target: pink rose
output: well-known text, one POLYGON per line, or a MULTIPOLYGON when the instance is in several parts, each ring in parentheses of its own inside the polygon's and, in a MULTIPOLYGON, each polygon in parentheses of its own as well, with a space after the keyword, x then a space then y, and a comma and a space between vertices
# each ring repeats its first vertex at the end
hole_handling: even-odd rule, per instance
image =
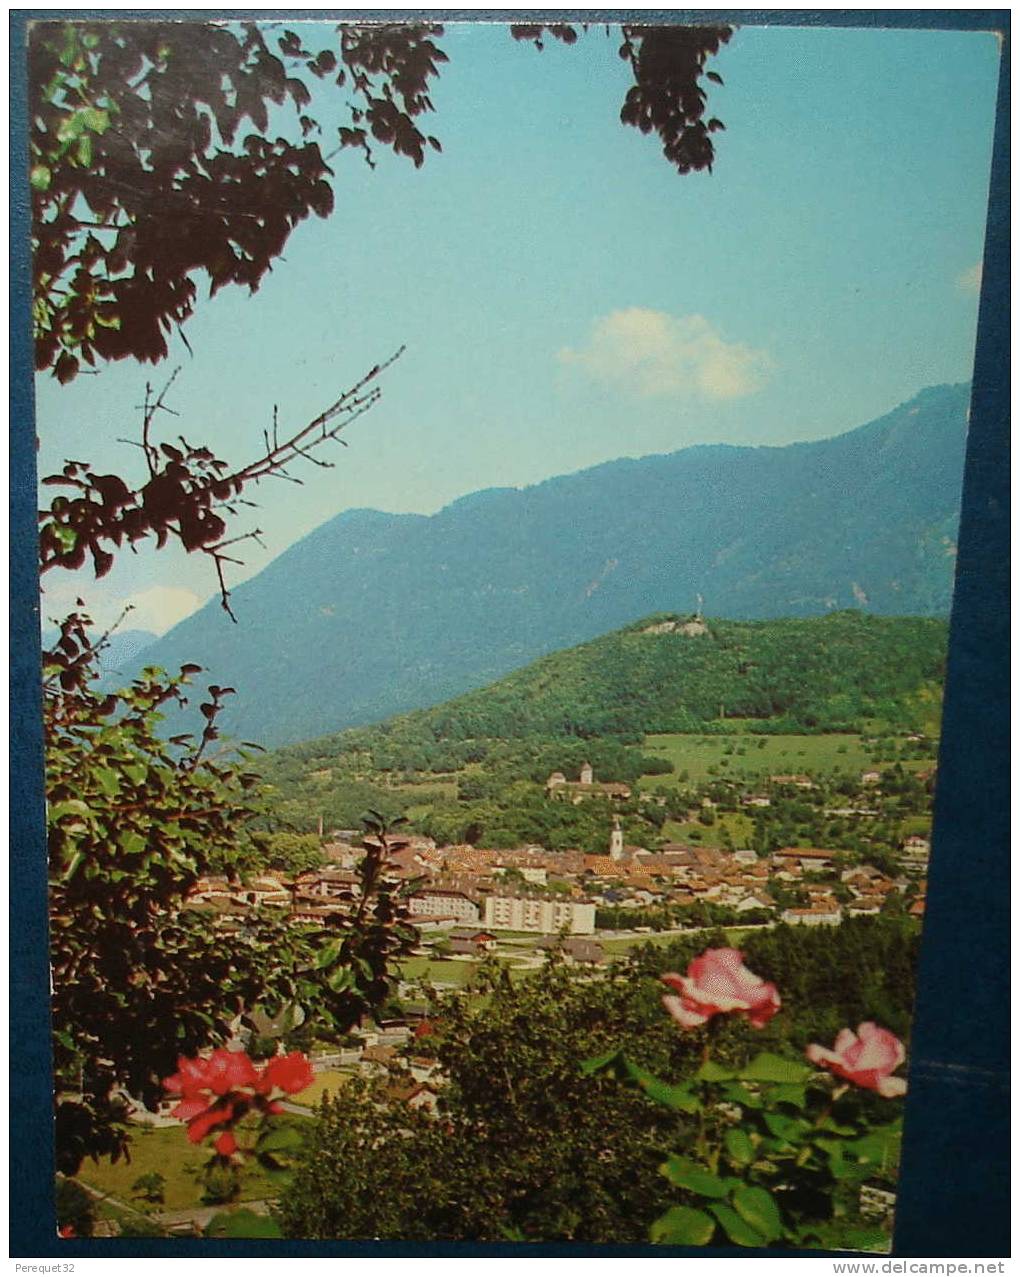
POLYGON ((231 1091, 253 1085, 256 1081, 257 1077, 253 1064, 246 1053, 242 1051, 231 1051, 224 1048, 216 1048, 206 1062, 206 1084, 211 1091, 218 1095, 224 1095, 231 1091))
POLYGON ((171 1116, 178 1116, 187 1121, 187 1139, 193 1143, 200 1143, 210 1132, 218 1127, 229 1127, 235 1118, 235 1106, 230 1102, 212 1105, 196 1116, 186 1119, 175 1110, 171 1116))
POLYGON ((751 1025, 756 1028, 763 1028, 782 1005, 775 985, 765 981, 743 965, 743 953, 737 949, 722 948, 707 950, 691 962, 684 976, 674 973, 666 973, 660 978, 676 993, 662 996, 663 1006, 682 1028, 700 1027, 716 1014, 738 1013, 746 1015, 751 1025))
POLYGON ((224 1095, 230 1091, 252 1085, 256 1080, 256 1072, 247 1054, 242 1051, 230 1051, 224 1048, 216 1048, 208 1058, 198 1057, 192 1060, 181 1056, 178 1061, 179 1072, 164 1081, 164 1087, 170 1094, 180 1094, 186 1099, 193 1099, 210 1094, 224 1095))
POLYGON ((181 1098, 170 1114, 187 1124, 187 1137, 190 1142, 199 1143, 212 1133, 216 1132, 215 1147, 222 1156, 231 1156, 239 1149, 231 1128, 251 1111, 273 1116, 284 1111, 278 1099, 269 1098, 274 1088, 289 1095, 301 1091, 314 1080, 311 1064, 301 1052, 275 1057, 259 1072, 245 1052, 216 1048, 208 1057, 178 1058, 178 1073, 164 1081, 166 1092, 181 1098))
POLYGON ((310 1062, 301 1052, 293 1052, 284 1056, 276 1056, 265 1066, 258 1080, 258 1090, 268 1093, 274 1086, 288 1094, 294 1094, 304 1089, 314 1081, 314 1075, 310 1062))
POLYGON ((905 1050, 901 1041, 891 1032, 872 1022, 864 1022, 859 1025, 856 1035, 848 1028, 842 1029, 836 1038, 831 1051, 817 1044, 810 1044, 804 1053, 810 1061, 863 1088, 873 1090, 885 1098, 901 1097, 907 1090, 906 1080, 890 1076, 905 1060, 905 1050))

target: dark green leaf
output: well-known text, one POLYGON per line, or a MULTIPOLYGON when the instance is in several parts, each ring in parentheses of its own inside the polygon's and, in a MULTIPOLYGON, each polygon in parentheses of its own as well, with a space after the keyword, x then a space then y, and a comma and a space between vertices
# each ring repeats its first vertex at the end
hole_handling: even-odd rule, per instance
POLYGON ((742 1079, 755 1082, 804 1083, 811 1074, 810 1068, 801 1062, 767 1052, 762 1052, 738 1074, 742 1079))
POLYGON ((709 1081, 724 1081, 734 1078, 734 1073, 711 1060, 706 1060, 699 1068, 695 1075, 696 1080, 709 1081))
POLYGON ((730 1241, 737 1245, 745 1247, 763 1247, 766 1243, 766 1238, 729 1206, 721 1202, 711 1204, 708 1208, 718 1221, 730 1241))
POLYGON ((754 1146, 746 1132, 738 1128, 731 1128, 726 1131, 723 1141, 727 1153, 733 1162, 739 1165, 747 1165, 754 1160, 755 1153, 754 1146))
POLYGON ((731 1084, 723 1087, 722 1094, 724 1099, 750 1109, 757 1110, 763 1108, 763 1101, 760 1095, 751 1091, 746 1087, 740 1084, 731 1084))
POLYGON ((619 1047, 599 1056, 592 1057, 582 1061, 579 1067, 582 1074, 588 1076, 598 1073, 617 1061, 622 1056, 619 1047))
POLYGON ((691 1092, 687 1086, 670 1084, 662 1081, 646 1070, 630 1061, 624 1061, 628 1074, 650 1098, 672 1109, 689 1113, 697 1112, 701 1106, 700 1101, 691 1092))
POLYGON ((715 1230, 715 1223, 711 1217, 699 1210, 682 1206, 673 1206, 651 1225, 649 1236, 652 1243, 661 1244, 702 1246, 709 1243, 715 1230))
POLYGON ((795 1084, 779 1084, 769 1088, 768 1097, 772 1102, 789 1104, 798 1108, 803 1108, 806 1103, 806 1090, 803 1085, 795 1084))
POLYGON ((810 1128, 809 1124, 802 1119, 792 1118, 782 1114, 765 1112, 762 1118, 771 1134, 790 1143, 796 1143, 810 1128))
POLYGON ((759 1187, 743 1187, 733 1192, 733 1205, 739 1215, 768 1241, 775 1241, 782 1235, 783 1227, 780 1213, 772 1196, 767 1190, 759 1187))
POLYGON ((724 1197, 727 1192, 726 1186, 720 1178, 691 1161, 673 1155, 660 1168, 661 1173, 675 1185, 705 1197, 716 1198, 724 1197))

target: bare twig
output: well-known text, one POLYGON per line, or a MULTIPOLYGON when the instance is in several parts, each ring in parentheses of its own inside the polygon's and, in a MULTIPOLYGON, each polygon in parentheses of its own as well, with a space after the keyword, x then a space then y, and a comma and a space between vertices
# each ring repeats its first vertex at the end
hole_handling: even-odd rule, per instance
POLYGON ((260 528, 224 541, 224 522, 214 510, 234 515, 238 506, 256 504, 240 496, 245 486, 273 476, 300 485, 303 481, 287 469, 294 461, 307 461, 321 469, 333 468, 334 463, 312 454, 326 442, 346 444, 339 434, 373 407, 382 395, 377 379, 404 353, 403 345, 390 357, 372 368, 330 406, 281 442, 278 406, 273 405, 272 432, 263 429, 264 453, 232 472, 206 448, 194 448, 178 435, 183 451, 153 442, 153 427, 157 412, 179 416, 165 401, 181 369, 177 367, 157 396, 147 382, 142 410, 141 442, 124 440, 143 450, 149 474, 149 482, 133 491, 116 476, 97 476, 85 463, 67 462, 62 473, 43 481, 74 489, 82 495, 41 512, 41 571, 60 566, 78 569, 91 552, 98 577, 108 570, 114 558, 107 546, 135 546, 135 542, 154 534, 160 547, 173 534, 189 552, 197 550, 210 556, 216 570, 222 608, 235 621, 223 565, 240 561, 223 553, 225 548, 250 538, 262 545, 260 528))

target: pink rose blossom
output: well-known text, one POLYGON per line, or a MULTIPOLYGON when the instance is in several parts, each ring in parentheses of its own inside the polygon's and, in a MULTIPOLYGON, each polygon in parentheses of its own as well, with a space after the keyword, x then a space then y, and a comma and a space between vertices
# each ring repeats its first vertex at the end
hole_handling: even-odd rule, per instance
POLYGON ((223 1156, 231 1156, 239 1149, 231 1128, 250 1112, 275 1115, 285 1111, 276 1092, 292 1095, 312 1084, 314 1074, 309 1060, 300 1051, 276 1057, 258 1071, 245 1052, 216 1048, 208 1057, 178 1058, 178 1073, 166 1079, 164 1085, 167 1092, 181 1098, 170 1114, 187 1124, 187 1137, 191 1143, 199 1143, 216 1131, 215 1149, 223 1156))
POLYGON ((754 1028, 763 1028, 781 1007, 781 1001, 776 987, 753 973, 743 963, 743 954, 737 949, 722 948, 707 950, 691 962, 684 976, 674 973, 664 974, 660 979, 676 993, 662 996, 663 1006, 682 1028, 696 1028, 706 1023, 716 1014, 736 1013, 745 1015, 754 1028))
POLYGON ((848 1028, 842 1029, 836 1038, 831 1051, 817 1044, 811 1043, 804 1052, 809 1060, 860 1087, 874 1091, 886 1098, 902 1096, 907 1090, 906 1080, 890 1076, 905 1060, 905 1050, 901 1041, 890 1031, 872 1022, 864 1022, 859 1025, 856 1035, 848 1028))
POLYGON ((301 1052, 293 1052, 288 1055, 274 1057, 266 1066, 259 1077, 258 1089, 267 1093, 275 1087, 289 1094, 294 1094, 304 1089, 314 1081, 314 1074, 310 1063, 301 1052))

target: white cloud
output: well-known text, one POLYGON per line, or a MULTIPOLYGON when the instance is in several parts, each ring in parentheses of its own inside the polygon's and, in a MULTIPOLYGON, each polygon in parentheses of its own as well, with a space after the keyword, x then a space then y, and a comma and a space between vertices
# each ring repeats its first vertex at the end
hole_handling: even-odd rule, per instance
POLYGON ((643 397, 678 397, 695 396, 710 400, 725 400, 752 394, 764 385, 773 364, 767 353, 737 342, 728 342, 708 320, 697 314, 679 317, 646 308, 633 307, 612 312, 595 321, 588 344, 580 349, 565 348, 558 353, 561 362, 579 367, 595 379, 643 397))
POLYGON ((982 263, 979 261, 959 275, 956 280, 957 286, 963 292, 975 294, 980 292, 982 277, 982 263))
POLYGON ((124 605, 130 605, 133 609, 123 623, 124 628, 149 630, 161 634, 195 611, 203 601, 193 592, 187 588, 157 585, 131 595, 124 600, 124 605))

